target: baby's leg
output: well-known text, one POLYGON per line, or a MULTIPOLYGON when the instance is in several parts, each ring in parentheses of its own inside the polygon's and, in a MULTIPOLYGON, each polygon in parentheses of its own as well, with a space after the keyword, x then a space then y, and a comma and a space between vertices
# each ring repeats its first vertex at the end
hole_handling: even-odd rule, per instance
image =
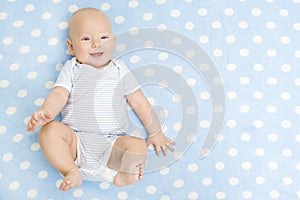
POLYGON ((147 152, 147 148, 145 143, 142 139, 134 137, 128 136, 123 136, 116 139, 108 164, 108 167, 112 168, 118 171, 118 172, 114 179, 114 184, 117 186, 124 186, 132 184, 142 179, 143 175, 144 167, 146 160, 147 152))
POLYGON ((77 166, 75 165, 74 160, 76 159, 77 145, 77 139, 75 134, 72 129, 65 125, 56 121, 52 121, 42 127, 40 131, 39 138, 40 145, 43 152, 45 156, 52 166, 58 170, 65 178, 58 189, 66 191, 75 187, 79 187, 82 183, 82 179, 77 166))

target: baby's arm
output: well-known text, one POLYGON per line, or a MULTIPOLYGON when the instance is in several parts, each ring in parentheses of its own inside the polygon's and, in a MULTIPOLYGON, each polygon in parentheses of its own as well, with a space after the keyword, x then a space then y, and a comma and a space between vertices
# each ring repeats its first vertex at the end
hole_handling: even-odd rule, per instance
POLYGON ((27 130, 31 132, 35 130, 38 126, 43 125, 54 119, 60 112, 66 103, 68 99, 69 95, 69 91, 67 89, 58 86, 53 89, 46 98, 43 104, 41 109, 33 113, 33 114, 27 125, 27 130))
POLYGON ((137 115, 142 122, 148 133, 148 138, 146 142, 146 143, 148 147, 151 143, 153 145, 157 154, 159 156, 161 149, 166 157, 168 148, 170 151, 174 151, 172 145, 176 144, 164 135, 161 129, 161 126, 159 121, 154 110, 150 104, 141 90, 140 89, 138 90, 132 94, 127 96, 128 101, 130 105, 137 115))

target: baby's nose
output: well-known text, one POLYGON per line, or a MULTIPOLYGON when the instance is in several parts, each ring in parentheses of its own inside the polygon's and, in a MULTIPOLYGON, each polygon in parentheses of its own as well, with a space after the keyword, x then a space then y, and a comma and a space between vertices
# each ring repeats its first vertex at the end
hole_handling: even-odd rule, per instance
POLYGON ((102 46, 101 45, 101 41, 99 40, 94 40, 92 45, 93 47, 94 48, 102 46))

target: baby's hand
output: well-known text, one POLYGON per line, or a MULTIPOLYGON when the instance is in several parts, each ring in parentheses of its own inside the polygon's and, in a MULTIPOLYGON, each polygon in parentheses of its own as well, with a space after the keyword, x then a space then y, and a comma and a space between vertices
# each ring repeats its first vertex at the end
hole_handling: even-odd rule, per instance
POLYGON ((32 116, 27 125, 27 131, 31 132, 35 130, 38 126, 43 125, 47 123, 52 120, 52 118, 51 116, 47 111, 43 110, 39 110, 35 112, 34 112, 32 116))
POLYGON ((166 137, 162 132, 160 132, 156 134, 151 136, 147 139, 146 144, 148 147, 151 143, 154 147, 157 155, 159 155, 161 151, 163 152, 164 156, 168 156, 167 155, 168 148, 172 153, 174 150, 174 149, 172 145, 175 145, 175 142, 166 137))

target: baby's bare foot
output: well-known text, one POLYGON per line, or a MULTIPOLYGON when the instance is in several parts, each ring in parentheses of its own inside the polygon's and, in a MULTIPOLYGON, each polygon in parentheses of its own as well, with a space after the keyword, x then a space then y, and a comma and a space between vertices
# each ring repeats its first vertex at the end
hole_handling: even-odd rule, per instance
POLYGON ((63 191, 67 191, 74 188, 81 186, 82 182, 82 178, 81 176, 78 168, 73 168, 66 173, 64 177, 65 177, 59 188, 59 189, 63 191))
POLYGON ((114 180, 114 185, 117 186, 126 186, 135 183, 143 178, 144 166, 142 163, 140 164, 134 164, 131 168, 130 170, 126 171, 119 171, 116 176, 114 180))

